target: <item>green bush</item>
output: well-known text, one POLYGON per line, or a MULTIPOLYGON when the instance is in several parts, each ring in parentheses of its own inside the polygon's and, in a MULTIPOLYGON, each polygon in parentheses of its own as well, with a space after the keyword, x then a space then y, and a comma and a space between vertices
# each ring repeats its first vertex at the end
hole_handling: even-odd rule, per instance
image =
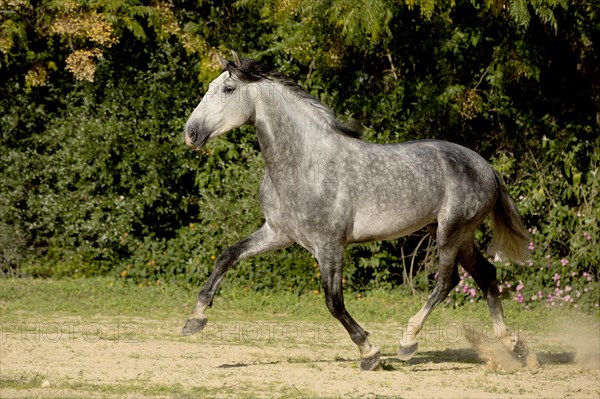
POLYGON ((76 85, 66 97, 59 100, 61 105, 52 119, 22 138, 18 126, 4 133, 2 160, 3 172, 2 191, 3 223, 29 237, 28 243, 34 253, 26 269, 33 275, 48 275, 47 271, 37 273, 35 265, 60 259, 63 250, 66 256, 93 262, 99 273, 105 273, 128 256, 128 247, 124 242, 126 236, 142 237, 153 236, 170 238, 180 225, 195 217, 197 192, 194 188, 194 166, 200 157, 182 147, 182 127, 187 110, 193 107, 193 97, 180 95, 190 90, 190 83, 181 83, 180 78, 186 75, 185 65, 178 67, 177 51, 166 45, 152 56, 146 69, 131 69, 127 72, 109 70, 115 65, 101 64, 99 74, 105 76, 106 85, 76 85), (166 74, 161 73, 168 58, 173 70, 166 74))
MULTIPOLYGON (((600 252, 598 218, 598 104, 598 7, 587 1, 570 4, 541 1, 510 12, 495 4, 410 2, 365 2, 365 11, 344 20, 342 0, 285 2, 245 0, 232 5, 207 2, 138 7, 126 2, 75 2, 81 15, 93 10, 112 24, 110 46, 98 44, 87 32, 74 38, 47 32, 63 11, 55 2, 40 1, 40 16, 17 1, 0 19, 3 31, 0 43, 0 134, 0 271, 1 275, 80 276, 107 274, 143 285, 166 281, 200 285, 207 278, 219 253, 263 224, 257 197, 263 164, 252 129, 241 128, 212 143, 201 153, 194 153, 183 145, 182 127, 210 81, 219 72, 213 55, 233 49, 276 67, 346 119, 362 121, 365 140, 386 143, 425 138, 445 139, 466 145, 491 160, 504 177, 532 233, 532 259, 524 266, 498 264, 505 295, 528 305, 541 302, 593 306, 598 302, 600 252), (103 53, 93 60, 94 82, 76 81, 67 66, 68 57, 87 46, 103 53)), ((345 252, 346 288, 360 291, 377 287, 394 288, 406 283, 415 291, 431 289, 435 275, 435 246, 421 232, 399 240, 350 246, 345 252)), ((254 290, 281 289, 297 292, 320 290, 318 270, 308 251, 295 247, 244 261, 226 278, 224 283, 254 290)), ((478 299, 471 280, 465 276, 451 300, 455 303, 478 299)), ((491 240, 488 227, 476 234, 482 248, 491 240)))

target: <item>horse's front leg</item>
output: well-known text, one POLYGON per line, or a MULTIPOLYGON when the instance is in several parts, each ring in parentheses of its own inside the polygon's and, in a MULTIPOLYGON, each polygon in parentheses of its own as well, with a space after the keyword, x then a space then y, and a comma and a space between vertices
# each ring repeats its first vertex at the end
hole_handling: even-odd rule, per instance
POLYGON ((320 265, 321 277, 323 283, 327 307, 330 312, 343 326, 349 334, 353 342, 357 345, 360 352, 361 360, 361 369, 366 370, 375 370, 379 368, 380 364, 380 352, 378 348, 370 344, 368 338, 368 334, 350 315, 347 311, 344 304, 342 280, 342 264, 343 246, 335 244, 331 245, 327 244, 317 250, 317 259, 320 265))
POLYGON ((212 305, 213 298, 226 271, 240 261, 259 254, 273 250, 287 247, 293 243, 286 235, 274 229, 266 221, 263 226, 248 237, 225 249, 216 261, 216 265, 208 280, 198 295, 195 308, 189 317, 182 331, 182 335, 189 335, 197 332, 203 329, 207 322, 207 318, 203 312, 212 305))

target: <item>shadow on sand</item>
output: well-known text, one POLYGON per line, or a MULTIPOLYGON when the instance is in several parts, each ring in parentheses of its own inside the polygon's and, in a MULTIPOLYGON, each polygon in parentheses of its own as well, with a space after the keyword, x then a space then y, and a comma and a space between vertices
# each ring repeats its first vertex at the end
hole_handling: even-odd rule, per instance
MULTIPOLYGON (((461 363, 459 364, 476 366, 486 364, 485 360, 481 358, 475 349, 467 348, 457 349, 436 350, 419 352, 416 356, 408 361, 403 361, 396 357, 391 353, 386 353, 382 354, 382 369, 388 371, 393 371, 405 366, 418 366, 428 364, 461 363)), ((304 363, 308 364, 327 363, 331 364, 338 363, 358 363, 358 358, 354 359, 338 358, 329 360, 325 359, 321 360, 307 359, 302 358, 298 359, 291 358, 287 360, 271 361, 258 361, 250 363, 227 363, 219 365, 218 368, 228 369, 231 368, 240 368, 267 365, 304 363)), ((576 352, 539 352, 536 354, 539 366, 552 365, 562 365, 577 364, 576 352)), ((456 368, 464 369, 464 366, 456 368)))

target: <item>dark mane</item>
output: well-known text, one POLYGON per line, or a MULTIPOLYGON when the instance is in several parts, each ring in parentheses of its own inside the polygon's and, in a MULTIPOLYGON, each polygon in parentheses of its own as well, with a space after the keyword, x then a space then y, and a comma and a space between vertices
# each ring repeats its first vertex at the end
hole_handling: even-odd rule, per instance
POLYGON ((338 133, 346 136, 359 139, 362 133, 344 124, 337 119, 332 111, 319 101, 309 94, 296 83, 292 81, 277 71, 257 61, 250 59, 242 59, 240 65, 234 65, 233 63, 229 63, 226 69, 231 75, 245 83, 250 83, 257 82, 261 80, 269 80, 280 84, 289 90, 300 99, 315 107, 322 115, 332 129, 338 133))

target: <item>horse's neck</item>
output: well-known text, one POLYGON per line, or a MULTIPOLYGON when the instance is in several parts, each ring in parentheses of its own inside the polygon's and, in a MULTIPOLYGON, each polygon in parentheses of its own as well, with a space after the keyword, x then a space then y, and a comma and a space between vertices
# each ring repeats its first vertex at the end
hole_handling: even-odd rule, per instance
POLYGON ((319 144, 323 145, 335 134, 323 119, 313 110, 311 105, 300 101, 292 102, 283 98, 275 98, 270 101, 262 101, 258 107, 255 117, 255 126, 261 151, 266 163, 291 163, 299 165, 312 155, 314 156, 315 146, 319 144))

